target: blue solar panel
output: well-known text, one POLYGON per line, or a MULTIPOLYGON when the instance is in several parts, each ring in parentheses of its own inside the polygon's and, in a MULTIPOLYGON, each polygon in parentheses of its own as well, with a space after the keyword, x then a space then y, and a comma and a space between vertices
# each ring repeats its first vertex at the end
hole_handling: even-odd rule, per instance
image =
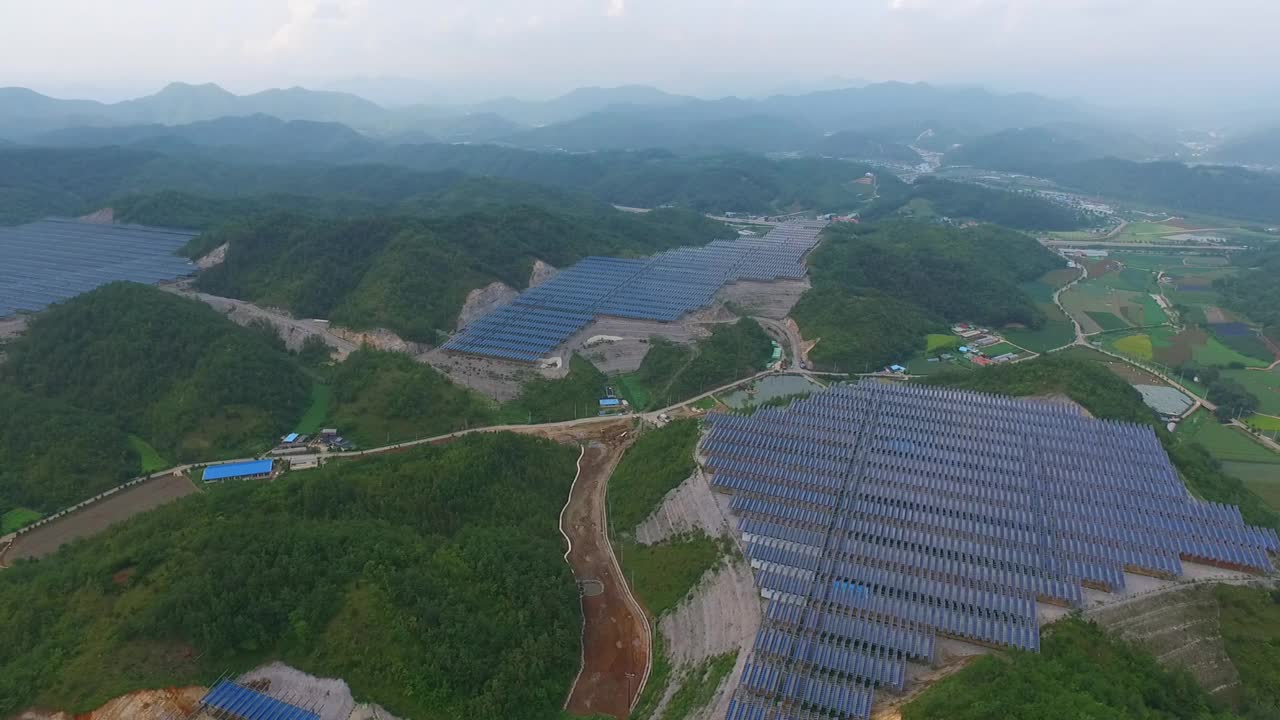
POLYGON ((762 238, 714 242, 700 248, 680 248, 643 259, 588 257, 540 285, 525 291, 510 304, 472 322, 442 347, 447 350, 532 363, 576 335, 598 316, 669 322, 709 305, 724 284, 745 280, 766 281, 803 278, 807 272, 803 258, 815 245, 825 223, 799 222, 777 226, 762 238))
POLYGON ((216 685, 201 699, 201 706, 215 710, 220 715, 224 714, 245 720, 320 720, 320 716, 316 713, 292 704, 284 702, 229 681, 223 680, 216 685))
POLYGON ((70 298, 110 282, 124 280, 150 284, 191 274, 196 269, 189 261, 174 254, 196 234, 185 231, 127 225, 105 225, 66 220, 51 219, 16 227, 0 227, 0 317, 20 311, 39 311, 53 303, 70 298))
POLYGON ((712 414, 701 448, 714 485, 733 494, 731 503, 759 589, 771 601, 727 717, 784 717, 800 701, 809 717, 868 717, 873 686, 902 687, 907 659, 932 660, 937 633, 986 644, 1039 651, 1038 601, 1080 606, 1085 586, 1120 591, 1129 572, 1173 578, 1182 575, 1182 559, 1268 573, 1280 542, 1273 530, 1246 526, 1237 508, 1191 498, 1150 428, 1087 418, 1066 407, 935 388, 868 381, 817 393, 786 408, 767 409, 748 416, 712 414))

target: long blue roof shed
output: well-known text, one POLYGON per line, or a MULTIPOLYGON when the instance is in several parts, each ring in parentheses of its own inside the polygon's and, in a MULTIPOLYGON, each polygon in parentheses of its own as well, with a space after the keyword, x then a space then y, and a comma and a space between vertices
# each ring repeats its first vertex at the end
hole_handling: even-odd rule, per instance
POLYGON ((283 442, 291 443, 297 440, 300 434, 294 432, 287 435, 283 438, 283 442))
POLYGON ((616 398, 604 398, 599 400, 599 405, 602 407, 618 407, 621 405, 621 401, 616 398))
POLYGON ((218 715, 229 715, 247 720, 321 720, 318 714, 298 706, 284 702, 229 681, 223 680, 210 690, 201 701, 201 705, 212 710, 218 715))
POLYGON ((244 477, 250 477, 269 474, 272 470, 272 460, 266 459, 255 461, 206 466, 202 476, 203 481, 207 482, 244 477))

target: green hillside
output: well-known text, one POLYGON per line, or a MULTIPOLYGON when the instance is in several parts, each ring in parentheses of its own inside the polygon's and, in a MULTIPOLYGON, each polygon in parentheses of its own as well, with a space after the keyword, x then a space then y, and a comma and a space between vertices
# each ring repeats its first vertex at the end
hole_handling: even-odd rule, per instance
MULTIPOLYGON (((239 327, 203 304, 142 285, 115 282, 58 305, 34 318, 27 332, 7 347, 8 359, 0 368, 0 382, 30 395, 103 417, 114 427, 138 435, 171 460, 239 457, 262 450, 299 418, 307 402, 309 383, 290 357, 261 334, 239 327)), ((65 436, 80 437, 74 430, 65 436)))
POLYGON ((809 356, 818 366, 860 373, 893 362, 905 362, 914 353, 925 349, 925 335, 944 327, 947 322, 975 322, 995 326, 1016 323, 1036 329, 1045 321, 1043 312, 1019 285, 1062 265, 1061 260, 1026 235, 990 225, 961 229, 919 222, 888 221, 874 225, 830 228, 822 245, 810 257, 812 287, 791 312, 807 339, 819 339, 809 356))
POLYGON ((576 589, 554 527, 575 473, 576 450, 529 438, 503 434, 470 437, 448 447, 422 447, 406 454, 330 465, 267 484, 233 484, 184 498, 44 559, 0 574, 0 716, 34 705, 82 712, 131 689, 210 683, 226 671, 245 672, 262 662, 278 658, 316 675, 344 678, 360 699, 377 702, 400 717, 446 720, 463 717, 555 720, 579 663, 580 614, 576 589))

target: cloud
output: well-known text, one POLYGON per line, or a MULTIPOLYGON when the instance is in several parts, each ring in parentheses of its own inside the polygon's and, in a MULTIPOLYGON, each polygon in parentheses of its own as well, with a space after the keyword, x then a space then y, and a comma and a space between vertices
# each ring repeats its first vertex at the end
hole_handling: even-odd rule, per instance
POLYGON ((319 28, 347 26, 365 11, 369 0, 333 0, 326 2, 315 0, 287 0, 288 19, 278 26, 265 43, 256 44, 250 43, 248 47, 251 54, 272 55, 298 51, 302 49, 310 36, 319 28))
POLYGON ((626 13, 625 0, 610 0, 605 14, 610 17, 621 17, 626 13))

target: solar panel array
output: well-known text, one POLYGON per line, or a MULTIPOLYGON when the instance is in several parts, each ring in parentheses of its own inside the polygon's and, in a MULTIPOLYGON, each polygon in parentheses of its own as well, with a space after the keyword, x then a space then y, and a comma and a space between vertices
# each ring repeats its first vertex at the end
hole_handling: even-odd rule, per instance
POLYGON ((53 303, 70 298, 112 281, 126 280, 149 284, 190 274, 195 270, 189 260, 173 254, 196 234, 191 232, 127 225, 109 225, 86 223, 70 220, 51 219, 15 227, 0 227, 0 317, 20 311, 39 311, 53 303))
POLYGON ((875 686, 902 688, 908 660, 932 661, 936 636, 944 635, 989 645, 1039 651, 1036 601, 1075 606, 1082 602, 1082 585, 1113 591, 1124 589, 1126 571, 1170 578, 1181 576, 1183 559, 1267 573, 1280 544, 1274 531, 1245 525, 1237 508, 1191 498, 1152 431, 1148 427, 1086 418, 1065 406, 953 390, 868 380, 815 394, 784 409, 767 409, 750 416, 712 415, 702 449, 715 486, 728 491, 759 588, 768 601, 762 625, 727 714, 729 720, 868 718, 875 686))
POLYGON ((243 720, 320 720, 319 714, 290 703, 282 701, 227 680, 221 680, 200 700, 200 707, 216 718, 239 718, 243 720))
POLYGON ((448 350, 522 362, 532 362, 544 357, 599 316, 670 322, 685 314, 710 305, 716 292, 727 283, 744 280, 767 281, 804 278, 806 271, 804 257, 814 246, 825 222, 795 222, 776 226, 762 238, 716 241, 699 248, 679 248, 644 259, 590 257, 566 269, 540 286, 525 291, 512 303, 473 322, 442 347, 448 350))

